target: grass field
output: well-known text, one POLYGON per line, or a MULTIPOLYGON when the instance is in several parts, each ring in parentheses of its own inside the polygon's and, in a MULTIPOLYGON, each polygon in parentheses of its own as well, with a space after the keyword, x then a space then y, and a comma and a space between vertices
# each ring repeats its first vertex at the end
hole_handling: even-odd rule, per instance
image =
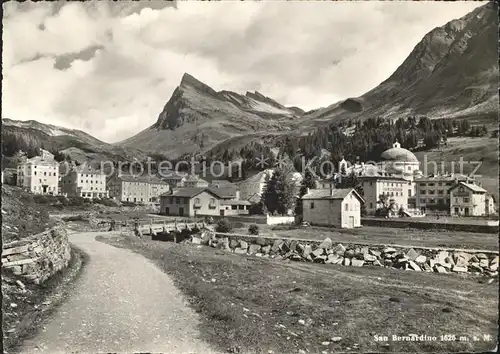
POLYGON ((162 270, 171 275, 201 318, 200 332, 204 338, 225 352, 243 353, 330 353, 346 351, 367 352, 461 352, 492 350, 496 346, 498 307, 498 281, 489 284, 478 278, 393 270, 385 268, 359 268, 278 261, 248 256, 242 256, 203 246, 146 241, 124 237, 98 236, 100 240, 116 246, 128 248, 154 261, 162 270), (389 341, 385 343, 375 341, 375 335, 406 335, 411 334, 436 336, 438 340, 429 342, 407 342, 389 341), (471 341, 441 341, 439 335, 468 336, 471 341), (481 336, 481 341, 472 342, 472 336, 481 336), (484 335, 491 335, 491 341, 482 340, 484 335))
MULTIPOLYGON (((292 229, 274 229, 268 226, 263 226, 259 225, 261 235, 265 235, 286 238, 296 238, 303 239, 322 240, 328 237, 334 242, 347 243, 390 244, 414 246, 454 248, 462 249, 494 250, 498 250, 498 234, 475 233, 433 230, 433 231, 364 226, 357 229, 340 229, 334 230, 330 228, 320 227, 312 227, 292 229)), ((235 229, 235 233, 247 234, 249 232, 245 229, 235 229)))

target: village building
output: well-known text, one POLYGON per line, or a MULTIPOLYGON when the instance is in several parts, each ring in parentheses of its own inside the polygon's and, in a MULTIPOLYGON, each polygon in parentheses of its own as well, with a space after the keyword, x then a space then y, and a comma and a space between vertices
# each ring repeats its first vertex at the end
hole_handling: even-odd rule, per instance
POLYGON ((170 190, 169 184, 154 176, 115 175, 108 179, 109 193, 110 197, 123 202, 130 202, 144 204, 154 204, 159 203, 159 199, 160 195, 170 190))
POLYGON ((240 193, 241 199, 247 200, 252 203, 257 203, 261 200, 261 196, 267 181, 269 179, 272 177, 273 171, 271 168, 266 170, 262 171, 247 179, 238 183, 240 189, 240 193))
POLYGON ((402 208, 404 210, 412 209, 412 206, 408 204, 409 199, 409 195, 412 191, 412 182, 397 176, 369 176, 360 176, 359 178, 363 191, 363 196, 365 203, 365 207, 368 215, 374 215, 377 209, 381 208, 381 196, 387 196, 387 203, 392 206, 393 210, 398 211, 402 208))
POLYGON ((477 184, 474 178, 459 174, 451 174, 447 175, 433 175, 425 177, 420 177, 415 179, 416 191, 416 208, 425 213, 432 211, 440 211, 445 210, 447 213, 450 209, 450 191, 451 187, 460 182, 462 182, 477 184))
POLYGON ((56 195, 58 194, 59 177, 59 165, 52 154, 42 148, 40 156, 36 156, 21 163, 17 167, 17 185, 27 191, 35 194, 56 195))
POLYGON ((179 172, 171 170, 162 170, 158 173, 158 177, 165 182, 171 187, 169 188, 176 188, 184 186, 184 181, 185 181, 187 177, 187 173, 185 172, 179 172))
POLYGON ((450 214, 454 216, 486 216, 486 195, 487 191, 483 188, 473 183, 459 182, 450 189, 450 214))
POLYGON ((210 188, 204 187, 194 188, 182 187, 171 191, 161 195, 160 208, 161 214, 166 215, 191 217, 202 216, 218 216, 245 215, 249 213, 250 202, 239 199, 239 191, 235 188, 210 188))
POLYGON ((324 226, 332 226, 342 228, 350 228, 361 227, 361 206, 364 201, 362 197, 353 189, 313 189, 303 196, 303 220, 313 225, 324 226))
POLYGON ((16 185, 17 183, 17 168, 5 168, 2 172, 2 184, 12 185, 16 185))
POLYGON ((71 170, 64 174, 60 179, 60 192, 66 196, 81 197, 89 199, 100 198, 108 198, 109 196, 106 186, 106 175, 100 171, 95 170, 89 167, 90 166, 80 167, 74 166, 71 170))
POLYGON ((495 200, 493 196, 487 194, 485 197, 485 214, 488 215, 492 215, 496 214, 495 200))
POLYGON ((239 187, 237 186, 238 185, 227 180, 220 180, 214 179, 216 180, 212 180, 209 185, 210 188, 226 188, 230 187, 233 188, 237 188, 239 191, 239 187))
POLYGON ((184 179, 182 187, 189 188, 205 188, 209 187, 209 183, 205 180, 196 175, 192 174, 187 176, 186 175, 185 181, 184 179))
POLYGON ((398 176, 412 182, 417 176, 423 175, 420 169, 420 163, 416 156, 410 151, 401 147, 400 143, 396 141, 390 149, 384 151, 380 156, 379 162, 376 163, 379 170, 384 172, 387 175, 398 176))

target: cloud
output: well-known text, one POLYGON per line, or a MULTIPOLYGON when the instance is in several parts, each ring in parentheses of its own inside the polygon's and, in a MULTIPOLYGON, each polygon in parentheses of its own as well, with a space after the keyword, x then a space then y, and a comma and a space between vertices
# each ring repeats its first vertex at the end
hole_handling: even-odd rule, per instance
POLYGON ((227 89, 243 93, 256 90, 287 105, 295 105, 307 110, 329 105, 339 100, 363 94, 390 76, 427 32, 454 18, 459 18, 481 4, 469 2, 198 2, 95 2, 11 3, 4 4, 3 97, 3 116, 23 120, 33 119, 48 123, 85 130, 98 138, 111 142, 125 139, 153 124, 184 73, 188 72, 217 90, 227 89))

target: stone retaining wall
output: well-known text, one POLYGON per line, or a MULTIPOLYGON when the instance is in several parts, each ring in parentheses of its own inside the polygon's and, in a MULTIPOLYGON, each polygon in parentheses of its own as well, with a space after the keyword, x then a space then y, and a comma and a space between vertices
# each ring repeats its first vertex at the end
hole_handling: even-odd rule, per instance
POLYGON ((66 231, 63 227, 59 227, 39 234, 33 235, 22 240, 7 243, 2 246, 2 268, 11 270, 14 274, 22 276, 26 280, 38 284, 42 283, 53 275, 67 266, 71 257, 71 250, 66 231))
POLYGON ((442 249, 378 245, 334 244, 329 237, 322 241, 272 238, 246 235, 228 234, 218 234, 208 231, 204 231, 191 239, 191 243, 205 245, 241 254, 295 261, 342 265, 347 266, 375 266, 417 271, 445 273, 471 273, 489 276, 498 276, 499 257, 498 252, 475 250, 462 250, 442 249))

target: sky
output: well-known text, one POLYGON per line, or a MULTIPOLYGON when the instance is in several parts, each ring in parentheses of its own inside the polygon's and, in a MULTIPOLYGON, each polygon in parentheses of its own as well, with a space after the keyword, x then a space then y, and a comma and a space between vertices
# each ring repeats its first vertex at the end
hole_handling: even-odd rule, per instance
POLYGON ((427 32, 484 4, 480 2, 391 2, 385 1, 335 2, 313 1, 205 2, 123 1, 117 2, 50 2, 3 3, 3 48, 2 117, 18 120, 32 120, 85 131, 106 142, 119 142, 154 124, 185 71, 216 90, 230 90, 243 94, 247 91, 257 91, 283 104, 308 110, 327 106, 343 99, 359 96, 373 88, 392 74, 427 32))

